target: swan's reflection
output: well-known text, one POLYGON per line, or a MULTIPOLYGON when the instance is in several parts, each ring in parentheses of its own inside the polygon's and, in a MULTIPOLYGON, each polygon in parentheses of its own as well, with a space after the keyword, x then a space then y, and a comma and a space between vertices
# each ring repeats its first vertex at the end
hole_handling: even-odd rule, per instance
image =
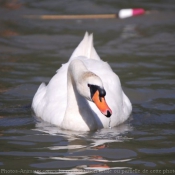
POLYGON ((112 168, 106 164, 95 164, 93 165, 88 165, 90 166, 85 165, 75 166, 77 167, 68 170, 64 169, 54 170, 46 170, 41 172, 39 171, 34 171, 35 174, 62 174, 71 175, 84 174, 99 173, 112 174, 110 173, 116 174, 121 173, 119 174, 124 174, 124 173, 127 168, 129 173, 129 168, 132 172, 132 169, 127 167, 112 167, 112 168))
MULTIPOLYGON (((98 146, 108 143, 115 142, 122 142, 123 140, 130 139, 124 136, 123 135, 123 134, 132 130, 132 126, 128 123, 130 122, 126 122, 116 127, 110 128, 104 128, 96 131, 84 132, 81 131, 81 132, 74 131, 64 130, 58 127, 46 122, 42 120, 38 120, 37 118, 38 122, 36 124, 36 128, 33 130, 35 130, 52 135, 58 135, 62 137, 63 137, 69 141, 69 145, 67 145, 67 149, 74 149, 81 148, 81 146, 84 147, 85 145, 81 145, 83 144, 82 142, 80 146, 74 143, 80 143, 76 141, 78 141, 85 142, 87 148, 87 142, 90 142, 90 145, 89 145, 91 148, 98 149, 98 146)), ((48 148, 54 150, 59 149, 63 149, 64 147, 59 146, 57 147, 50 147, 48 148)))
MULTIPOLYGON (((124 169, 129 167, 112 167, 107 164, 113 163, 117 163, 117 164, 130 161, 132 156, 117 157, 113 156, 114 157, 108 157, 108 153, 105 152, 108 151, 110 155, 112 151, 108 147, 110 143, 115 142, 122 142, 131 138, 125 137, 125 133, 131 131, 133 127, 129 123, 125 123, 117 127, 107 129, 103 129, 92 132, 79 132, 63 130, 57 127, 43 121, 37 122, 35 130, 42 132, 46 134, 62 137, 67 141, 65 145, 57 145, 46 147, 45 148, 52 151, 52 150, 56 151, 65 150, 66 153, 65 156, 52 156, 45 159, 69 162, 70 161, 87 161, 88 163, 83 165, 79 165, 64 171, 66 172, 70 171, 71 173, 76 172, 75 174, 86 174, 94 172, 98 172, 117 169, 124 169), (108 149, 104 151, 101 149, 108 149), (94 162, 98 162, 95 165, 94 162)), ((65 174, 63 169, 62 171, 56 173, 65 174)))
POLYGON ((128 122, 124 123, 123 124, 113 128, 110 128, 98 130, 94 132, 80 132, 64 130, 58 127, 48 123, 41 120, 36 123, 36 128, 33 130, 35 130, 52 135, 57 135, 63 137, 69 142, 69 144, 64 146, 55 146, 47 147, 51 150, 55 150, 66 149, 71 150, 84 148, 89 149, 87 148, 94 149, 100 149, 105 148, 105 145, 112 142, 121 142, 127 139, 130 139, 125 136, 122 135, 125 135, 123 134, 132 130, 132 127, 128 122))

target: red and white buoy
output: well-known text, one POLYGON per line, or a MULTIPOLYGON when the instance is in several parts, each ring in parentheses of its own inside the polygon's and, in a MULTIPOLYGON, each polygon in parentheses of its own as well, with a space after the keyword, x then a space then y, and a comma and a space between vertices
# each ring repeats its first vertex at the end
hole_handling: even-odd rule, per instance
POLYGON ((118 14, 118 17, 121 19, 130 17, 135 16, 141 15, 145 13, 145 10, 141 8, 136 8, 138 9, 121 9, 118 14))

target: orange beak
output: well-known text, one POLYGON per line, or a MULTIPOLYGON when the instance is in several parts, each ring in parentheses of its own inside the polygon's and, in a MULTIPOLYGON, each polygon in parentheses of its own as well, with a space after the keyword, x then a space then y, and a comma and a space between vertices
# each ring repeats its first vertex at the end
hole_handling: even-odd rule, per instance
POLYGON ((112 111, 107 104, 104 97, 100 97, 99 95, 99 91, 97 90, 94 94, 92 98, 93 101, 101 112, 101 113, 107 117, 110 117, 112 115, 112 111))

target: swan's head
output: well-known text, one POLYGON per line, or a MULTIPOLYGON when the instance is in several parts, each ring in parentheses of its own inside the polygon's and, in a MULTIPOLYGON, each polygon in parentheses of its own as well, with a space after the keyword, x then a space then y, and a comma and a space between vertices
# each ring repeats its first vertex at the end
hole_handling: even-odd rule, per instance
POLYGON ((81 80, 79 83, 78 89, 79 93, 83 96, 88 100, 94 102, 97 107, 101 112, 101 113, 107 117, 110 117, 112 115, 112 111, 107 104, 105 99, 106 93, 105 88, 104 90, 103 84, 100 78, 95 74, 91 72, 86 72, 82 75, 81 80))

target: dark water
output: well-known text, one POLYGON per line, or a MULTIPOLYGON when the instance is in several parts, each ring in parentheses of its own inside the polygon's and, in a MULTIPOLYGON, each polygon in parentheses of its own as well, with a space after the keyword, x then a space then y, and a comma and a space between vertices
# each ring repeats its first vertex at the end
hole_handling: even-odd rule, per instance
POLYGON ((1 174, 49 174, 48 169, 53 171, 49 173, 62 174, 64 170, 69 170, 68 174, 81 174, 85 173, 96 174, 102 174, 98 171, 106 170, 105 174, 175 174, 175 11, 175 6, 174 1, 113 1, 82 1, 30 0, 5 0, 0 2, 0 170, 1 174), (130 99, 133 105, 133 110, 132 115, 128 121, 121 126, 110 129, 105 129, 94 132, 78 133, 65 131, 41 121, 37 121, 32 114, 30 107, 33 96, 41 82, 48 82, 62 63, 67 62, 72 52, 84 35, 85 31, 93 32, 95 39, 95 47, 102 59, 109 62, 115 72, 119 75, 124 91, 130 99), (120 8, 141 7, 151 11, 151 13, 143 16, 121 20, 114 19, 98 20, 47 20, 29 19, 23 17, 26 15, 59 14, 87 14, 116 13, 120 8))

